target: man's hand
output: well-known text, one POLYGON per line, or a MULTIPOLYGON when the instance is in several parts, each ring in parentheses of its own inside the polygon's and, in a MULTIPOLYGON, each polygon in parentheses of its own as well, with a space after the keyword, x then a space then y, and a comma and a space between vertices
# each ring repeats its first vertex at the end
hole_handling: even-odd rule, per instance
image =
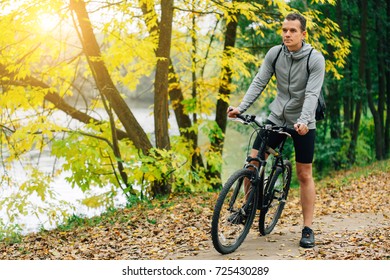
POLYGON ((227 110, 227 114, 229 118, 236 118, 237 116, 237 115, 241 114, 239 110, 236 108, 229 106, 227 110))
POLYGON ((309 130, 306 124, 300 123, 296 123, 298 124, 294 124, 294 128, 297 132, 299 135, 303 135, 307 134, 309 130))

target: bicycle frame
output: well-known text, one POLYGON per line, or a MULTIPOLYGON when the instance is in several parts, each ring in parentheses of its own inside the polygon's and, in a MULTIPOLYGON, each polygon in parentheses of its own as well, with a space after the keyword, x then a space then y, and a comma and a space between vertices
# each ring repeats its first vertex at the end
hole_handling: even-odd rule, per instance
POLYGON ((264 139, 262 142, 262 146, 259 150, 260 157, 263 157, 264 159, 261 160, 261 167, 259 171, 259 175, 261 179, 258 186, 260 194, 259 199, 258 205, 260 206, 260 209, 267 208, 270 200, 270 195, 272 194, 272 190, 269 189, 269 185, 271 180, 267 180, 267 184, 264 186, 265 176, 265 168, 267 164, 265 157, 266 153, 274 155, 274 161, 272 164, 271 171, 267 178, 272 178, 278 168, 284 169, 283 155, 283 151, 284 145, 287 139, 287 137, 282 140, 282 141, 279 145, 277 151, 271 148, 266 145, 268 139, 264 139))
POLYGON ((217 199, 213 214, 212 221, 211 232, 213 244, 216 250, 222 254, 227 254, 235 251, 242 243, 251 229, 253 222, 258 210, 260 210, 259 219, 259 230, 261 234, 265 235, 270 233, 275 226, 283 210, 289 190, 291 179, 291 173, 292 167, 290 161, 283 159, 283 148, 287 137, 282 137, 280 144, 275 149, 271 149, 267 144, 271 133, 277 133, 289 135, 285 128, 279 128, 274 126, 261 124, 255 120, 256 116, 244 115, 246 116, 239 115, 237 119, 242 120, 244 124, 250 124, 255 130, 262 137, 259 150, 254 157, 248 157, 243 168, 236 171, 230 176, 224 185, 217 199), (267 156, 272 154, 272 158, 267 156))
MULTIPOLYGON (((255 187, 259 189, 259 195, 257 204, 257 208, 261 210, 268 207, 268 203, 270 200, 271 190, 269 190, 269 186, 270 180, 267 180, 267 184, 264 186, 265 176, 265 171, 267 163, 268 154, 272 154, 275 159, 272 165, 270 175, 269 173, 268 178, 272 178, 278 167, 284 170, 283 154, 283 150, 287 137, 283 139, 277 148, 278 152, 267 145, 269 135, 272 133, 279 133, 284 134, 289 137, 291 137, 291 135, 285 131, 284 132, 285 128, 281 127, 275 127, 271 125, 267 125, 263 126, 255 120, 255 116, 250 116, 242 117, 239 116, 240 119, 244 121, 244 124, 255 123, 260 129, 257 133, 263 133, 263 139, 256 158, 250 158, 246 160, 249 161, 245 164, 244 168, 252 168, 255 170, 253 179, 251 178, 252 183, 255 187), (250 161, 254 161, 259 163, 259 168, 254 164, 248 162, 250 161), (280 130, 275 130, 277 128, 280 130)), ((254 192, 250 192, 248 199, 248 201, 252 201, 254 192)))

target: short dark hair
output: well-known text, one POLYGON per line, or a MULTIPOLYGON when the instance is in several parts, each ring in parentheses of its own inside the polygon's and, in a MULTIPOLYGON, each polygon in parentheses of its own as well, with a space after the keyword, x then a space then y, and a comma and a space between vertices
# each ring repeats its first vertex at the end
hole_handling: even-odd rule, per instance
POLYGON ((301 30, 304 31, 306 30, 306 21, 305 16, 304 18, 301 14, 295 13, 292 13, 288 14, 285 18, 285 19, 290 21, 291 20, 299 20, 301 25, 301 30))

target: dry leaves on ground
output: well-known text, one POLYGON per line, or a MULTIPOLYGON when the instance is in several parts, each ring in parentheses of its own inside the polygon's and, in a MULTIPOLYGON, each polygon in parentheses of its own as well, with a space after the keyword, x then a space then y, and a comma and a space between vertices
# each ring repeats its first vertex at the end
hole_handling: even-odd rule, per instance
MULTIPOLYGON (((93 226, 81 226, 65 231, 57 230, 27 235, 20 243, 12 244, 0 243, 0 259, 97 259, 102 260, 115 259, 138 260, 179 259, 185 256, 193 256, 202 251, 210 249, 210 225, 214 205, 217 197, 217 193, 203 193, 172 197, 165 201, 155 201, 152 208, 148 205, 139 205, 131 209, 119 210, 109 215, 98 224, 93 226)), ((317 193, 316 217, 326 215, 346 215, 350 213, 381 213, 388 219, 390 201, 389 194, 390 174, 385 172, 375 172, 370 175, 343 183, 343 173, 320 183, 317 193)), ((323 232, 320 243, 314 250, 301 250, 301 258, 310 259, 390 259, 389 225, 367 231, 346 231, 339 234, 323 232)), ((300 224, 302 220, 300 211, 298 191, 293 189, 279 225, 287 227, 300 224)))
POLYGON ((363 231, 347 231, 337 234, 332 233, 322 236, 322 242, 318 243, 314 249, 310 250, 301 250, 301 257, 306 259, 341 260, 373 260, 390 259, 390 227, 383 228, 375 228, 363 231))
POLYGON ((102 260, 113 259, 163 259, 173 255, 180 257, 180 255, 192 254, 205 249, 210 238, 209 231, 212 212, 212 207, 217 195, 213 193, 207 193, 202 196, 178 196, 167 201, 158 202, 152 207, 148 205, 143 205, 130 209, 117 210, 113 215, 97 226, 77 227, 69 231, 63 231, 57 230, 29 235, 24 237, 22 242, 10 245, 0 242, 0 259, 98 259, 102 260), (167 202, 171 206, 166 206, 167 202))

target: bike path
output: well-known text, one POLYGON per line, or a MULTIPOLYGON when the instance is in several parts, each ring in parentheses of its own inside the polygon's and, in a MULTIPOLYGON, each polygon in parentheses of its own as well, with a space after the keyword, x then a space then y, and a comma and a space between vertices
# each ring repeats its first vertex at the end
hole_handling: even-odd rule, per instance
POLYGON ((349 239, 349 232, 363 232, 366 230, 372 230, 376 228, 385 228, 390 226, 390 219, 387 215, 371 213, 356 213, 349 215, 336 214, 318 217, 313 228, 316 234, 316 247, 312 249, 304 249, 299 247, 299 243, 302 227, 298 225, 292 226, 276 226, 273 232, 266 236, 262 236, 253 228, 241 246, 233 253, 226 255, 219 254, 213 247, 211 240, 209 243, 209 249, 201 252, 195 256, 188 256, 180 259, 189 260, 278 260, 288 260, 305 259, 302 256, 305 250, 321 250, 321 247, 332 243, 333 237, 338 239, 342 238, 349 239))

